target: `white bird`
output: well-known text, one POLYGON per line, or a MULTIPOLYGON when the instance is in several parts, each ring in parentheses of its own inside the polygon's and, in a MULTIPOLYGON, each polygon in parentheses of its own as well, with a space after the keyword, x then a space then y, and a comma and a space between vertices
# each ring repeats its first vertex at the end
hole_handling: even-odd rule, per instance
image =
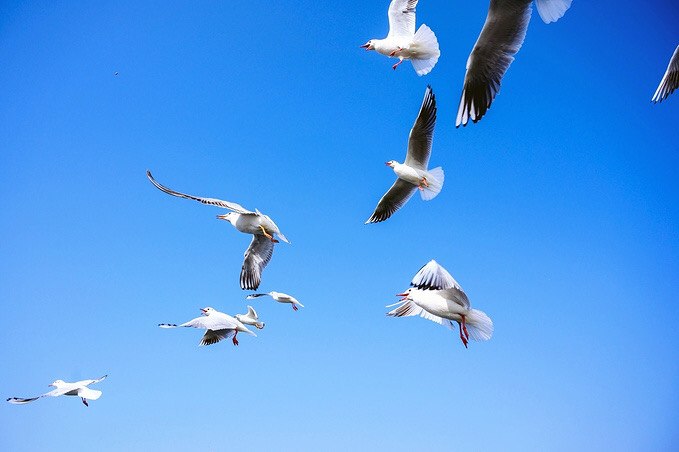
POLYGON ((415 10, 418 0, 392 0, 388 9, 389 29, 387 37, 383 39, 372 39, 360 47, 369 50, 374 50, 386 56, 399 58, 399 62, 391 67, 395 69, 406 59, 410 60, 417 74, 421 76, 429 73, 437 63, 440 53, 438 42, 436 37, 432 30, 424 24, 415 32, 416 20, 415 10))
POLYGON ((281 233, 278 227, 270 217, 261 213, 256 209, 252 212, 235 203, 212 198, 206 198, 194 196, 174 191, 160 184, 152 177, 151 172, 147 170, 147 177, 158 189, 170 195, 193 200, 206 204, 227 209, 232 211, 226 214, 217 216, 217 218, 228 221, 240 232, 254 235, 252 240, 244 255, 244 260, 240 275, 240 287, 244 290, 256 290, 260 285, 262 271, 270 261, 273 253, 274 244, 279 242, 274 238, 274 234, 286 243, 290 243, 286 237, 281 233))
POLYGON ((57 380, 47 386, 55 387, 55 389, 39 396, 31 398, 21 398, 13 397, 7 399, 7 402, 14 404, 25 404, 39 399, 45 397, 55 397, 63 395, 70 396, 79 396, 85 406, 89 406, 87 400, 96 400, 102 395, 101 391, 88 388, 89 385, 97 383, 105 379, 107 375, 100 377, 102 378, 91 380, 85 380, 74 382, 65 382, 62 380, 57 380))
POLYGON ((290 295, 280 292, 273 291, 266 293, 260 293, 248 295, 245 299, 252 299, 264 296, 270 296, 276 301, 280 303, 287 303, 292 304, 293 310, 297 311, 298 307, 305 307, 297 299, 290 295))
POLYGON ((246 325, 250 325, 254 326, 259 329, 263 329, 265 325, 263 322, 260 322, 257 313, 253 307, 248 305, 247 308, 248 310, 246 314, 236 314, 234 317, 242 323, 246 325))
MULTIPOLYGON (((486 21, 466 64, 466 73, 456 120, 456 127, 467 125, 469 119, 476 123, 484 116, 500 89, 502 79, 523 43, 531 16, 531 4, 533 0, 491 0, 486 21)), ((535 0, 538 12, 545 23, 555 22, 562 17, 571 5, 572 0, 535 0)))
POLYGON ((380 222, 387 219, 407 202, 418 188, 423 200, 431 200, 441 191, 444 181, 444 172, 441 166, 428 171, 427 168, 432 149, 433 135, 436 119, 437 110, 435 97, 430 87, 428 86, 417 118, 409 134, 408 147, 405 162, 402 164, 392 160, 385 164, 391 167, 398 177, 396 181, 380 200, 374 212, 364 224, 380 222))
POLYGON ((191 327, 206 330, 199 345, 201 346, 214 344, 222 340, 233 336, 232 341, 235 346, 239 344, 237 337, 238 332, 246 333, 256 337, 256 334, 248 329, 241 321, 229 315, 216 310, 210 306, 205 308, 201 308, 202 316, 179 325, 175 324, 159 324, 159 327, 164 328, 191 327))
POLYGON ((493 333, 493 324, 491 320, 484 312, 471 308, 467 295, 450 274, 434 260, 432 260, 420 269, 411 282, 412 287, 397 296, 403 297, 400 301, 387 307, 398 306, 386 315, 394 317, 419 316, 447 327, 452 330, 454 321, 458 323, 460 338, 466 348, 470 338, 477 341, 489 340, 493 333))
POLYGON ((652 102, 657 103, 663 101, 679 87, 679 46, 677 46, 671 58, 666 71, 652 99, 652 102))

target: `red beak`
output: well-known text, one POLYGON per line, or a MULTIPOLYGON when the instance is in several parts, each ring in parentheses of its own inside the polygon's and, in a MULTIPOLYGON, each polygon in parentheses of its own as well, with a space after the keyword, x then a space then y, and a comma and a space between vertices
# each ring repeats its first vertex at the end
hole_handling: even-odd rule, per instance
POLYGON ((401 294, 396 294, 396 296, 402 297, 400 301, 402 301, 406 299, 407 299, 407 298, 409 294, 407 293, 399 293, 401 294))
POLYGON ((204 313, 208 312, 207 311, 207 310, 203 308, 199 309, 204 313))
POLYGON ((385 162, 386 167, 387 166, 390 166, 390 162, 385 162))
POLYGON ((365 44, 360 46, 361 48, 365 48, 367 52, 368 49, 369 51, 369 44, 367 43, 365 44))

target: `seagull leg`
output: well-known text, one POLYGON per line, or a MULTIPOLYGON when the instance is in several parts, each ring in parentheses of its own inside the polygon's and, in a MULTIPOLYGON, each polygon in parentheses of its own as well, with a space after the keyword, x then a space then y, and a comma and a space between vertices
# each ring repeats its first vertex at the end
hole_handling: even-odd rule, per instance
POLYGON ((237 336, 237 330, 236 333, 235 332, 233 339, 232 337, 232 341, 234 345, 234 346, 238 346, 239 344, 239 343, 236 336, 237 336))
POLYGON ((297 307, 296 304, 293 303, 292 306, 293 310, 296 311, 299 309, 297 307))
POLYGON ((88 407, 89 406, 87 401, 86 399, 81 397, 82 403, 86 406, 88 407))
POLYGON ((265 228, 261 225, 259 226, 265 236, 270 239, 273 243, 279 243, 279 241, 275 239, 272 235, 267 232, 265 228))
POLYGON ((393 70, 397 70, 396 69, 403 61, 403 59, 401 58, 398 63, 394 64, 392 67, 393 70))
POLYGON ((393 57, 403 49, 401 47, 397 47, 397 49, 393 51, 388 55, 391 57, 393 57))
POLYGON ((462 328, 462 323, 458 322, 459 327, 460 331, 460 337, 466 349, 467 347, 468 349, 467 343, 468 345, 468 339, 464 336, 462 328))
POLYGON ((465 335, 467 339, 469 338, 469 334, 466 327, 466 318, 463 314, 462 317, 462 321, 461 325, 465 335))

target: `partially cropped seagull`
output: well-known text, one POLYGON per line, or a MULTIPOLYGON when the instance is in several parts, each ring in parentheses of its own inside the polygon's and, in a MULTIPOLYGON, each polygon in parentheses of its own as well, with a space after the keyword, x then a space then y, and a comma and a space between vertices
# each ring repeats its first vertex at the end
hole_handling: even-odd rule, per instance
POLYGON ((276 301, 282 303, 287 303, 292 304, 293 310, 297 311, 298 307, 305 307, 297 299, 290 295, 280 292, 273 291, 266 293, 260 293, 248 295, 245 299, 252 299, 264 296, 270 296, 276 301))
POLYGON ((657 103, 663 101, 679 87, 679 46, 677 46, 671 58, 666 71, 652 99, 652 102, 657 103))
POLYGON ((147 169, 147 177, 158 189, 170 195, 198 201, 204 204, 216 206, 230 210, 227 214, 217 216, 218 219, 226 220, 234 226, 238 231, 253 235, 250 245, 244 254, 244 260, 240 276, 240 287, 245 290, 255 290, 260 286, 262 272, 271 259, 275 243, 279 242, 274 238, 274 234, 286 243, 290 243, 270 217, 261 213, 256 209, 252 212, 235 203, 212 198, 206 198, 194 196, 174 191, 158 183, 147 169))
POLYGON ((263 329, 265 325, 263 322, 260 322, 256 311, 252 306, 247 306, 248 310, 246 314, 236 314, 234 317, 242 323, 246 325, 250 325, 254 326, 259 329, 263 329))
MULTIPOLYGON (((467 61, 465 78, 456 120, 456 127, 466 126, 469 120, 477 122, 484 116, 500 89, 502 79, 523 43, 531 16, 531 4, 534 0, 491 0, 486 21, 475 45, 467 61)), ((572 0, 535 0, 538 12, 545 23, 555 22, 562 17, 571 5, 572 0)))
POLYGON ((417 316, 417 315, 447 327, 452 330, 454 321, 458 323, 460 338, 466 348, 470 338, 477 341, 489 340, 493 333, 493 324, 491 320, 484 312, 471 308, 467 295, 450 274, 434 260, 432 260, 420 269, 411 282, 412 287, 397 296, 403 297, 400 301, 387 307, 398 306, 386 315, 394 317, 417 316))
POLYGON ((407 202, 418 188, 423 200, 431 200, 441 191, 444 181, 444 173, 441 166, 427 171, 428 164, 431 153, 436 116, 437 111, 435 97, 430 87, 427 87, 420 111, 413 127, 410 132, 406 158, 403 164, 391 160, 385 164, 391 167, 398 177, 396 181, 379 202, 374 212, 364 224, 380 222, 387 219, 407 202))
POLYGON ((239 343, 237 336, 238 332, 246 333, 256 337, 256 334, 248 329, 241 321, 229 315, 216 310, 210 306, 205 308, 201 308, 202 316, 179 325, 162 323, 158 327, 165 328, 190 327, 201 329, 205 329, 206 331, 200 342, 199 346, 211 345, 232 336, 232 342, 236 347, 239 343))
POLYGON ((88 388, 89 385, 97 383, 105 379, 108 375, 105 375, 100 378, 92 380, 84 380, 71 383, 72 382, 65 382, 62 380, 57 380, 49 385, 55 388, 54 390, 33 398, 19 398, 15 397, 7 399, 7 402, 14 404, 25 404, 39 399, 45 397, 55 397, 63 395, 70 396, 79 396, 85 406, 89 406, 87 400, 96 400, 102 395, 101 391, 88 388))
POLYGON ((429 73, 437 63, 440 53, 438 42, 436 37, 432 30, 424 24, 415 32, 416 20, 415 8, 419 0, 392 0, 388 9, 389 29, 387 37, 383 39, 372 39, 360 47, 369 50, 374 50, 386 56, 399 58, 399 62, 391 67, 395 69, 406 59, 410 60, 417 74, 421 76, 429 73))

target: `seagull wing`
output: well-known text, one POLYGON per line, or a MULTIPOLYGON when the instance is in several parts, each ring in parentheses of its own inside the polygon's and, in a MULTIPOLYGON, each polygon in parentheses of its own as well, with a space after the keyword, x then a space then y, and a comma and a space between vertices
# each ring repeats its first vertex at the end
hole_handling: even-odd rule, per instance
POLYGON ((210 345, 214 344, 222 340, 230 337, 235 334, 235 329, 230 329, 212 330, 208 329, 203 336, 199 345, 201 346, 210 345))
POLYGON ((226 201, 214 198, 204 198, 186 194, 172 190, 158 183, 153 177, 150 171, 147 170, 146 174, 151 183, 160 190, 170 195, 187 199, 195 200, 204 204, 225 208, 240 214, 247 214, 256 215, 256 213, 248 210, 236 203, 226 201))
POLYGON ((440 317, 430 313, 410 300, 405 300, 402 304, 386 314, 387 316, 396 317, 415 316, 419 316, 432 321, 453 330, 453 325, 451 320, 440 317))
POLYGON ((418 0, 392 0, 390 4, 388 12, 389 24, 389 32, 386 39, 396 39, 401 38, 409 40, 414 36, 416 27, 416 16, 415 11, 418 0))
POLYGON ((679 87, 679 47, 678 45, 673 54, 666 71, 652 99, 654 103, 660 102, 667 98, 671 94, 679 87))
POLYGON ((461 287, 448 271, 440 265, 435 260, 431 260, 418 271, 411 281, 410 285, 418 289, 425 290, 440 290, 453 288, 462 291, 461 287))
POLYGON ((258 317, 257 313, 253 307, 248 305, 247 307, 248 311, 246 315, 247 316, 253 319, 257 320, 258 318, 258 317))
POLYGON ((469 118, 475 123, 484 116, 500 89, 502 79, 523 42, 531 15, 531 0, 491 0, 486 22, 472 51, 467 62, 464 84, 456 120, 456 127, 467 125, 469 118))
POLYGON ((406 159, 405 164, 416 169, 426 170, 428 165, 432 147, 433 135, 436 119, 437 109, 435 96, 430 86, 427 86, 421 107, 417 118, 410 132, 406 159))
POLYGON ((381 222, 387 219, 395 212, 403 206, 412 196, 416 190, 416 186, 399 178, 385 194, 380 200, 375 210, 369 219, 364 224, 381 222))
POLYGON ((55 397, 60 396, 73 389, 69 387, 67 388, 58 388, 38 396, 30 398, 20 398, 14 397, 6 399, 6 401, 12 404, 24 404, 29 403, 44 397, 55 397))
POLYGON ((255 290, 259 287, 261 280, 261 274, 263 270, 270 261, 273 253, 274 243, 263 235, 254 235, 251 243, 244 254, 244 260, 240 276, 240 287, 244 290, 255 290))

